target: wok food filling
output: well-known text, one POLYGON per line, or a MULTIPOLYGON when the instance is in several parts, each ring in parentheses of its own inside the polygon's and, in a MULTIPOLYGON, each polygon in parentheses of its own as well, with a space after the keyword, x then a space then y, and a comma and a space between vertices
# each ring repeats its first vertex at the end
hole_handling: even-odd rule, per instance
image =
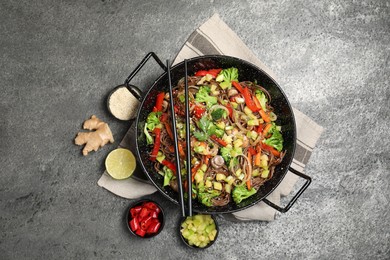
MULTIPOLYGON (((238 70, 234 68, 197 71, 193 76, 188 76, 190 115, 190 133, 192 189, 193 198, 207 206, 224 206, 232 201, 237 204, 255 194, 261 185, 272 178, 275 167, 281 162, 286 152, 283 148, 283 138, 280 126, 276 124, 277 117, 271 104, 271 97, 267 90, 255 82, 251 81, 238 81, 238 70)), ((144 129, 147 142, 150 147, 150 158, 154 163, 155 171, 164 176, 163 185, 168 186, 177 191, 175 158, 174 153, 174 140, 171 122, 171 110, 169 106, 169 93, 161 92, 157 96, 154 108, 148 115, 144 129)), ((176 115, 179 153, 183 185, 186 192, 188 181, 186 177, 186 152, 185 93, 185 81, 183 77, 173 89, 174 110, 176 115)))

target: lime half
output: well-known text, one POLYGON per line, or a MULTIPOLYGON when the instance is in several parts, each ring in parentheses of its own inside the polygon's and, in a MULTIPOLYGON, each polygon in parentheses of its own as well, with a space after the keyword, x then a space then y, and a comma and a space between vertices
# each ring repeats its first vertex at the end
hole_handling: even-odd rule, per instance
POLYGON ((110 152, 106 158, 105 163, 106 170, 111 177, 115 179, 125 179, 130 177, 133 173, 136 167, 136 160, 133 154, 130 150, 122 148, 118 148, 110 152))

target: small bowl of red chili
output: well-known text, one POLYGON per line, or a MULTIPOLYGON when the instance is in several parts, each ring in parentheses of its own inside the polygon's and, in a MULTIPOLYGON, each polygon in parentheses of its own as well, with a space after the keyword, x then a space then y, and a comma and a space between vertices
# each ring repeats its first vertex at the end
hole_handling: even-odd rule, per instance
POLYGON ((134 235, 141 238, 150 238, 155 236, 160 233, 164 226, 164 213, 162 208, 157 202, 147 199, 149 200, 141 200, 131 204, 127 211, 126 218, 127 225, 130 232, 134 235))

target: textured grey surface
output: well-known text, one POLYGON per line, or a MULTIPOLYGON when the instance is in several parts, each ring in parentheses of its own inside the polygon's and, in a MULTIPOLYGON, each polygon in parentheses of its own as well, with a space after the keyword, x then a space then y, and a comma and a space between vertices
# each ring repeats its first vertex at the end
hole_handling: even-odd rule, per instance
MULTIPOLYGON (((0 84, 1 88, 0 161, 0 259, 83 259, 87 258, 112 259, 390 259, 390 216, 389 212, 390 150, 389 132, 390 122, 389 58, 390 54, 390 9, 388 1, 279 1, 193 1, 189 3, 182 1, 14 1, 0 1, 0 84), (128 128, 128 124, 112 119, 105 107, 105 98, 113 87, 122 83, 128 74, 147 52, 154 51, 163 59, 173 58, 191 32, 214 13, 218 13, 260 59, 274 71, 292 104, 326 128, 306 168, 314 182, 288 213, 278 214, 275 222, 233 223, 220 218, 220 237, 210 249, 194 252, 182 246, 176 232, 179 209, 159 196, 154 196, 166 209, 167 221, 165 229, 158 237, 147 241, 135 240, 125 229, 123 217, 129 201, 115 196, 96 185, 104 166, 104 158, 118 143, 128 128), (81 123, 93 114, 106 120, 112 128, 116 142, 85 158, 81 154, 81 149, 73 144, 73 138, 81 127, 81 123)), ((148 74, 145 81, 157 76, 148 74)))

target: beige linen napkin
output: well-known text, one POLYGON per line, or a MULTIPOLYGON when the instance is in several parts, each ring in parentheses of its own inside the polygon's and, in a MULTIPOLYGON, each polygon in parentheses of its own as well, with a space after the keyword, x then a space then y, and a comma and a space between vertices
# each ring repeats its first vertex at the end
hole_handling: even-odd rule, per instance
MULTIPOLYGON (((192 33, 181 49, 174 61, 175 64, 185 59, 203 55, 214 54, 219 54, 237 57, 248 61, 256 65, 263 70, 269 75, 275 79, 274 73, 261 62, 249 49, 242 41, 220 18, 218 14, 215 14, 207 21, 192 33)), ((302 172, 323 130, 323 128, 317 124, 308 117, 296 109, 293 109, 297 127, 297 141, 296 150, 291 167, 302 172)), ((98 185, 121 197, 133 199, 156 192, 156 189, 142 177, 142 170, 137 169, 137 174, 126 180, 114 180, 105 172, 98 181, 98 185)), ((230 217, 239 220, 256 220, 271 221, 275 219, 275 212, 277 211, 263 202, 259 203, 247 209, 234 213, 230 217)), ((288 171, 282 183, 266 198, 279 206, 281 196, 287 196, 292 190, 299 177, 288 171)), ((136 153, 134 145, 135 133, 133 124, 128 131, 119 146, 124 147, 129 149, 136 153)))

